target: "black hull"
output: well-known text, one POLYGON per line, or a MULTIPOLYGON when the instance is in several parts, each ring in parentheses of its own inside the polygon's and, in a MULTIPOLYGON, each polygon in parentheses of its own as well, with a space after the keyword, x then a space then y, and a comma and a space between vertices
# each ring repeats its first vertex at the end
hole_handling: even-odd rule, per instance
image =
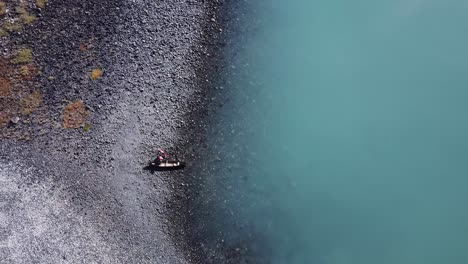
POLYGON ((180 165, 170 166, 160 166, 157 162, 153 161, 154 162, 150 162, 150 164, 143 169, 154 171, 170 171, 177 170, 185 168, 186 165, 185 162, 180 162, 179 161, 180 165))

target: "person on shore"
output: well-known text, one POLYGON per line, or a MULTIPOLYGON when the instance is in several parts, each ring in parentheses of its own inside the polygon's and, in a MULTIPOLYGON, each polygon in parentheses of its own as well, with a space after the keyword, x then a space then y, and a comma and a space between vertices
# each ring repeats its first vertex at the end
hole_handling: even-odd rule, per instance
POLYGON ((167 156, 165 152, 161 149, 158 149, 157 157, 157 161, 160 163, 164 161, 165 160, 167 156))

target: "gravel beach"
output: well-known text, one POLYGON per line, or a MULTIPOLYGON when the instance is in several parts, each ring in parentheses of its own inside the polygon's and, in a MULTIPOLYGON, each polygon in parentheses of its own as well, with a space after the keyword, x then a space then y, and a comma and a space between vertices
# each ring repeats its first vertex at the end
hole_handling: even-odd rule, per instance
POLYGON ((205 99, 213 81, 210 72, 216 64, 212 52, 217 33, 221 32, 217 24, 217 2, 184 0, 158 1, 145 0, 105 1, 90 0, 80 1, 51 0, 24 2, 7 1, 7 11, 1 21, 8 34, 0 38, 0 66, 5 92, 0 94, 1 114, 0 121, 0 263, 197 263, 196 252, 187 241, 187 226, 185 222, 186 181, 182 171, 157 172, 144 169, 159 147, 192 163, 197 146, 201 145, 199 133, 204 130, 203 115, 206 106, 205 99), (11 29, 19 19, 25 23, 19 30, 11 29))

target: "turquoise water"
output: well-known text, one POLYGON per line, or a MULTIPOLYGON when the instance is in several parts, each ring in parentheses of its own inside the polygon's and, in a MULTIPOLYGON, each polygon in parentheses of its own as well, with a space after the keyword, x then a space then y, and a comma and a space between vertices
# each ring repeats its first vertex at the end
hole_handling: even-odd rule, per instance
POLYGON ((216 163, 205 176, 205 205, 210 209, 208 229, 213 238, 221 235, 228 249, 258 260, 251 263, 395 264, 468 263, 468 79, 468 4, 462 1, 403 0, 399 1, 366 0, 348 1, 269 0, 250 3, 247 9, 238 8, 237 21, 248 24, 237 28, 227 35, 231 41, 226 48, 226 65, 221 86, 228 101, 216 111, 216 121, 208 141, 216 163))

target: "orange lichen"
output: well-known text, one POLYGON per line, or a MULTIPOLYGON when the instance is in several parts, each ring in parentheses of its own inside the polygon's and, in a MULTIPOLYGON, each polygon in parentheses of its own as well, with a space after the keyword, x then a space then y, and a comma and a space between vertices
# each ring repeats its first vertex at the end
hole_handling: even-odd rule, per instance
POLYGON ((7 111, 1 111, 0 109, 0 127, 4 126, 4 125, 8 124, 8 123, 10 119, 9 113, 5 112, 7 111))
POLYGON ((9 123, 10 119, 14 116, 17 116, 18 110, 18 104, 17 100, 10 98, 4 97, 0 97, 0 127, 9 123))
POLYGON ((1 57, 0 58, 0 76, 4 76, 10 73, 11 70, 6 59, 1 57))
POLYGON ((42 96, 39 92, 35 91, 26 97, 21 100, 21 112, 26 115, 28 115, 35 111, 40 105, 42 102, 42 96))
POLYGON ((88 51, 89 49, 89 45, 86 43, 81 43, 79 46, 79 50, 82 52, 88 51))
POLYGON ((101 69, 97 68, 96 68, 92 70, 90 74, 90 78, 91 80, 95 80, 101 77, 102 77, 103 73, 101 69))
POLYGON ((11 83, 8 79, 1 77, 0 78, 0 97, 5 97, 9 96, 11 89, 11 83))
POLYGON ((5 15, 6 13, 6 3, 2 1, 0 1, 0 16, 5 15))
POLYGON ((63 127, 66 128, 78 128, 84 124, 89 115, 89 111, 86 108, 86 107, 82 101, 76 101, 74 102, 69 104, 64 108, 63 117, 63 127))

